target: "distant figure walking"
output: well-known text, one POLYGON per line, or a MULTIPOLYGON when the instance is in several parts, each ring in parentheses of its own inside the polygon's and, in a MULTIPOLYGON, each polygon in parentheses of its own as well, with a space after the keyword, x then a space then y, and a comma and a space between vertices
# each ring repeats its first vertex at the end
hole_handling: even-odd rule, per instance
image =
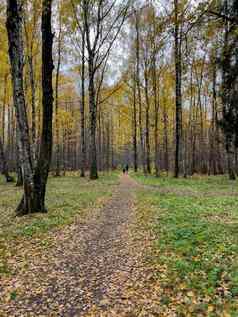
POLYGON ((128 174, 129 170, 129 168, 128 163, 125 168, 126 174, 128 174))
POLYGON ((123 174, 127 173, 126 172, 126 169, 124 167, 123 169, 123 174))

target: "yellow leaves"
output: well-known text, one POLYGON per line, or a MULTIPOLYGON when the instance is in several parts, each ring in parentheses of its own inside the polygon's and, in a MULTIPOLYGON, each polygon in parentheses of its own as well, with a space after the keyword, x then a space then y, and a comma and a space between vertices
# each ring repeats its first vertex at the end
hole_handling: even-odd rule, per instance
POLYGON ((214 307, 213 305, 209 305, 208 308, 208 313, 209 313, 213 312, 215 308, 214 307))
POLYGON ((193 291, 189 291, 188 293, 187 291, 187 296, 191 298, 195 296, 194 292, 193 291))
POLYGON ((179 286, 180 289, 182 290, 186 289, 186 284, 185 283, 181 283, 179 286))

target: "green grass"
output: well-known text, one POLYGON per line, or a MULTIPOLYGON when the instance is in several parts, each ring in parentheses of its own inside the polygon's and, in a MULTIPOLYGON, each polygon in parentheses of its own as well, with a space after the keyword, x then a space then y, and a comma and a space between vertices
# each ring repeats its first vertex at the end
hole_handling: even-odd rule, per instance
POLYGON ((145 186, 139 190, 138 195, 139 216, 155 236, 155 240, 151 260, 155 268, 155 277, 163 288, 166 295, 162 300, 161 305, 167 305, 182 292, 185 303, 181 302, 177 307, 178 316, 208 316, 212 317, 219 316, 238 316, 238 186, 237 182, 228 181, 226 177, 204 177, 192 179, 182 179, 146 177, 139 175, 132 175, 136 180, 145 186))
MULTIPOLYGON (((98 180, 92 181, 80 178, 77 173, 70 173, 65 177, 50 177, 47 188, 46 205, 49 213, 44 214, 33 214, 22 217, 15 217, 15 209, 22 196, 22 188, 16 188, 14 183, 10 184, 6 184, 4 179, 0 177, 0 273, 0 279, 3 275, 8 276, 12 274, 9 264, 12 254, 15 254, 15 249, 17 245, 22 249, 33 248, 29 245, 33 240, 33 245, 48 249, 51 245, 51 239, 53 235, 48 235, 52 230, 73 223, 76 218, 82 218, 87 215, 90 209, 101 206, 104 200, 110 197, 115 186, 119 182, 118 173, 115 172, 111 174, 102 174, 98 180)), ((16 294, 12 293, 11 298, 15 298, 16 294)))
POLYGON ((30 237, 38 233, 42 233, 52 229, 52 228, 71 223, 75 217, 82 214, 87 209, 97 204, 102 199, 110 196, 114 185, 118 183, 118 173, 112 173, 114 174, 102 175, 97 181, 89 181, 87 178, 83 179, 76 175, 67 176, 58 178, 50 177, 49 180, 46 201, 46 205, 48 210, 48 214, 34 214, 20 218, 16 217, 14 211, 22 195, 22 188, 16 188, 14 184, 5 184, 4 179, 0 177, 0 241, 4 241, 18 238, 19 236, 30 237))

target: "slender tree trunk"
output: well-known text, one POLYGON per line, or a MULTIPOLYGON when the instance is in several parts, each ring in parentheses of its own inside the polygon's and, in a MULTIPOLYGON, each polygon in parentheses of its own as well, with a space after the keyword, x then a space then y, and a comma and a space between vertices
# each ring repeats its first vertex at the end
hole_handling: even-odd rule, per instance
POLYGON ((217 175, 218 173, 217 168, 216 151, 219 149, 216 149, 217 130, 216 123, 216 104, 217 100, 216 95, 216 75, 217 77, 216 70, 216 65, 214 61, 213 63, 213 69, 212 74, 213 79, 212 84, 213 87, 212 92, 213 90, 212 99, 212 117, 210 138, 210 173, 211 171, 213 175, 217 175))
POLYGON ((169 170, 169 147, 168 142, 169 144, 168 137, 168 116, 166 112, 165 106, 164 105, 163 114, 164 132, 164 155, 165 169, 168 176, 169 170))
POLYGON ((106 169, 108 173, 110 169, 110 126, 109 119, 108 117, 106 124, 106 169))
POLYGON ((81 144, 81 162, 80 166, 81 168, 81 172, 80 176, 83 177, 85 177, 86 160, 86 153, 85 134, 85 30, 83 30, 82 35, 82 61, 81 80, 81 97, 82 99, 80 104, 81 124, 81 138, 80 136, 81 144))
POLYGON ((0 138, 0 155, 2 174, 5 176, 6 182, 13 182, 14 179, 9 175, 9 173, 7 161, 5 157, 3 145, 1 137, 0 138))
POLYGON ((226 146, 227 158, 227 162, 229 178, 231 180, 235 180, 236 178, 235 172, 234 169, 234 163, 233 161, 234 155, 231 148, 231 143, 229 139, 230 138, 226 138, 226 146))
POLYGON ((62 41, 61 37, 62 33, 62 22, 61 13, 58 14, 60 14, 59 19, 59 29, 58 38, 57 57, 56 77, 55 88, 55 118, 56 138, 56 171, 55 176, 58 177, 60 176, 60 147, 59 128, 59 106, 58 101, 59 79, 61 63, 61 53, 62 41))
POLYGON ((154 125, 155 125, 154 130, 154 134, 155 152, 155 173, 156 177, 159 177, 160 175, 159 152, 159 97, 157 84, 156 71, 155 57, 154 56, 153 65, 153 84, 154 104, 154 110, 155 114, 154 125))
POLYGON ((94 62, 92 56, 89 56, 88 60, 89 76, 89 99, 90 121, 90 145, 89 150, 90 172, 90 180, 94 180, 98 178, 97 165, 97 159, 96 138, 96 128, 97 112, 95 100, 95 95, 94 74, 94 70, 93 66, 94 62))
POLYGON ((175 16, 175 32, 174 37, 175 35, 175 61, 176 83, 176 136, 175 141, 176 139, 175 158, 175 166, 174 175, 176 179, 177 177, 178 179, 180 170, 179 163, 181 147, 181 138, 182 122, 181 124, 182 118, 182 104, 181 83, 181 72, 182 68, 181 61, 181 38, 179 38, 179 24, 178 11, 179 13, 178 6, 178 0, 174 0, 175 16))
POLYGON ((36 138, 36 115, 35 88, 34 68, 33 65, 33 58, 32 53, 29 57, 28 55, 29 73, 31 90, 31 108, 32 124, 31 128, 32 142, 32 154, 34 165, 36 164, 36 155, 37 151, 36 138))
POLYGON ((138 170, 138 161, 137 144, 137 117, 136 100, 136 75, 134 71, 133 86, 133 116, 132 121, 133 139, 133 154, 134 170, 135 174, 138 170))
POLYGON ((102 119, 101 108, 99 104, 98 113, 98 163, 99 171, 102 171, 102 164, 103 166, 102 159, 103 155, 102 150, 102 119))
POLYGON ((145 89, 146 107, 146 131, 145 135, 146 139, 146 172, 149 174, 151 174, 151 170, 150 155, 150 118, 149 114, 150 110, 150 103, 148 89, 148 77, 147 68, 145 71, 145 89))
POLYGON ((7 86, 8 78, 8 74, 6 74, 4 78, 4 94, 3 98, 2 115, 2 138, 3 148, 4 150, 5 142, 5 116, 6 112, 7 96, 7 86))
POLYGON ((7 114, 7 145, 6 149, 8 164, 9 166, 11 163, 11 128, 12 130, 11 123, 11 107, 12 106, 8 105, 7 114))
POLYGON ((145 159, 143 131, 142 108, 141 86, 140 81, 140 36, 139 31, 140 33, 139 26, 139 16, 137 12, 136 14, 136 71, 137 91, 138 96, 139 112, 139 122, 140 138, 141 158, 143 169, 144 174, 146 174, 145 159))

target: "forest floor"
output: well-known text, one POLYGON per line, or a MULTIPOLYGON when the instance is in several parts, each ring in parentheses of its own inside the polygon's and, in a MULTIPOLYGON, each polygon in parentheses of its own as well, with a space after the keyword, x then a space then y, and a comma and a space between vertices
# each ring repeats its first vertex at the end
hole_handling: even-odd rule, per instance
POLYGON ((137 212, 145 226, 151 233, 154 239, 150 256, 150 264, 154 274, 154 285, 158 286, 157 297, 160 303, 162 312, 168 312, 159 316, 226 317, 238 317, 238 186, 237 181, 229 181, 227 176, 196 176, 186 179, 182 178, 178 179, 162 176, 158 178, 151 176, 146 177, 139 174, 132 177, 142 185, 137 192, 137 212))
POLYGON ((102 208, 93 208, 83 217, 78 217, 71 225, 56 229, 52 232, 47 234, 47 238, 35 238, 34 233, 31 239, 26 239, 17 243, 6 261, 6 268, 0 286, 1 299, 0 306, 0 316, 114 316, 145 316, 146 307, 148 302, 147 294, 143 293, 150 276, 143 264, 143 256, 147 241, 146 233, 139 229, 134 208, 136 183, 126 175, 120 179, 120 184, 113 189, 112 197, 106 199, 102 208), (6 269, 9 265, 9 275, 6 269))
POLYGON ((73 175, 62 178, 50 178, 47 204, 50 212, 46 215, 33 215, 29 217, 13 218, 14 208, 22 192, 11 185, 0 184, 0 210, 2 217, 0 223, 0 317, 57 317, 91 317, 114 317, 238 317, 238 188, 236 182, 230 182, 224 177, 197 177, 190 179, 155 178, 151 176, 145 177, 140 174, 120 177, 115 173, 94 182, 80 179, 73 175))

